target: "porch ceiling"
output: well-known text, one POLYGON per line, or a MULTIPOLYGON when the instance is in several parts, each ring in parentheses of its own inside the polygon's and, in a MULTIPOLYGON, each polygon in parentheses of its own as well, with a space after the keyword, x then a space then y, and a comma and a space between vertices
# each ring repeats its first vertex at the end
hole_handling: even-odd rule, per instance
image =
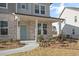
POLYGON ((39 21, 50 22, 54 23, 55 22, 59 22, 57 21, 61 19, 55 19, 51 18, 41 17, 37 16, 39 17, 32 16, 22 15, 17 15, 20 17, 20 21, 33 21, 38 20, 39 21))

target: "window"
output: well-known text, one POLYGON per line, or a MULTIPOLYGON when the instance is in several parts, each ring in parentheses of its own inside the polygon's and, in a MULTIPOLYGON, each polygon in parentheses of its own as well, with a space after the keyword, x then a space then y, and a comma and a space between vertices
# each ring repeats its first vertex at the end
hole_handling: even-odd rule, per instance
POLYGON ((18 3, 17 5, 19 9, 23 9, 24 10, 28 9, 28 3, 18 3))
POLYGON ((41 35, 42 33, 43 30, 43 34, 46 35, 47 33, 47 24, 40 24, 39 22, 38 27, 38 35, 41 35), (43 26, 42 27, 42 25, 43 25, 43 26))
POLYGON ((39 14, 39 5, 35 5, 35 13, 39 14))
POLYGON ((72 30, 72 34, 74 35, 75 34, 75 30, 73 28, 72 30))
POLYGON ((8 29, 1 29, 1 35, 7 35, 8 33, 8 29))
POLYGON ((73 21, 77 22, 77 16, 75 16, 75 20, 73 21))
POLYGON ((41 6, 41 14, 45 14, 45 6, 41 6))
POLYGON ((42 34, 41 33, 41 24, 39 22, 38 27, 38 35, 42 34))
POLYGON ((24 3, 23 5, 22 3, 21 8, 24 9, 26 8, 24 3))
POLYGON ((43 34, 47 34, 47 24, 43 24, 43 34))
POLYGON ((0 3, 0 7, 3 8, 7 8, 7 4, 5 3, 0 3))
POLYGON ((8 22, 6 21, 0 21, 0 35, 8 35, 8 22))

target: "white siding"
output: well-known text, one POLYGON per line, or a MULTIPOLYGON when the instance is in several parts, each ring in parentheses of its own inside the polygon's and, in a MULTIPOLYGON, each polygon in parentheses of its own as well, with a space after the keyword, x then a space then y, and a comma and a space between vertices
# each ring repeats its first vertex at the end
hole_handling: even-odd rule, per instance
POLYGON ((63 34, 70 35, 75 38, 79 38, 79 19, 78 21, 79 17, 79 11, 74 10, 70 9, 68 9, 66 8, 63 13, 62 12, 61 18, 64 18, 66 20, 60 25, 62 26, 63 34), (72 31, 74 28, 75 30, 75 34, 73 36, 72 31), (77 22, 75 22, 75 16, 77 16, 77 22), (64 26, 63 27, 63 25, 64 25, 64 26))

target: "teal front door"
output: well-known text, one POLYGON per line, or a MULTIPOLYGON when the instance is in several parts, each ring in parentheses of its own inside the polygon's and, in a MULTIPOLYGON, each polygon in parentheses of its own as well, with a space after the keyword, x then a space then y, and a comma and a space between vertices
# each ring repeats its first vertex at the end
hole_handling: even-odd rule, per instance
POLYGON ((26 40, 27 38, 27 29, 26 25, 21 25, 20 30, 20 36, 21 40, 26 40))

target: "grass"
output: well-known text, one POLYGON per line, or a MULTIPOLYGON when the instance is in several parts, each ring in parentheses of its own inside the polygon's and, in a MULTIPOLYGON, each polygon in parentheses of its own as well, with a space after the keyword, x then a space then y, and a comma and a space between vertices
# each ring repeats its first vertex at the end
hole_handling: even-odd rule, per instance
POLYGON ((18 53, 9 55, 7 56, 78 56, 79 54, 79 50, 71 49, 58 48, 53 48, 45 47, 47 48, 40 47, 38 48, 37 48, 31 51, 18 53))

